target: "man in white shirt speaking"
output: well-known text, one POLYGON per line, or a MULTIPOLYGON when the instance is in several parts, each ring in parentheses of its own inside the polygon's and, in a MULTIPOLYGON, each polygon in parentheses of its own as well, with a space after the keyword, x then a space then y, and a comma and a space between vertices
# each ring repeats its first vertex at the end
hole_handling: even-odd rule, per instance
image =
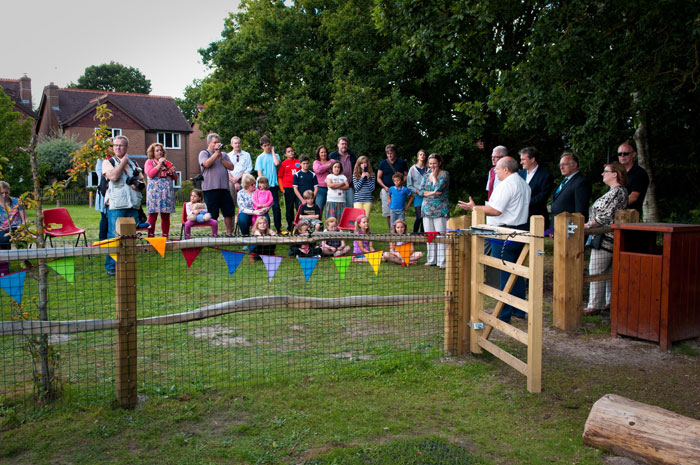
MULTIPOLYGON (((499 159, 496 166, 496 175, 500 182, 494 189, 487 205, 476 205, 470 196, 469 202, 459 201, 458 205, 462 208, 470 211, 475 210, 483 211, 487 218, 487 224, 515 229, 527 230, 528 214, 531 192, 527 183, 518 173, 518 162, 510 156, 499 159)), ((491 253, 493 257, 515 263, 523 247, 522 243, 505 241, 494 239, 489 239, 492 243, 491 253)), ((527 313, 505 304, 498 318, 508 323, 512 317, 525 318, 527 313)), ((523 278, 518 278, 510 294, 524 300, 525 296, 525 282, 523 278)), ((507 281, 510 276, 510 272, 500 271, 500 289, 503 290, 507 281)))

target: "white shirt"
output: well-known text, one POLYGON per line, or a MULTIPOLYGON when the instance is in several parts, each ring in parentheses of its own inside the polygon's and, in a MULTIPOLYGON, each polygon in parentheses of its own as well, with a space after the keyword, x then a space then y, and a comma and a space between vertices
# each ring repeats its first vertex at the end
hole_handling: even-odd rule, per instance
POLYGON ((526 224, 528 219, 528 211, 531 194, 530 187, 522 177, 517 172, 511 174, 499 183, 493 191, 489 204, 493 208, 501 212, 501 215, 495 216, 486 216, 487 224, 495 226, 516 226, 526 224))
POLYGON ((233 152, 228 153, 230 161, 234 164, 234 170, 229 170, 229 174, 235 178, 245 173, 251 174, 253 169, 251 156, 248 152, 241 150, 240 155, 233 152))
MULTIPOLYGON (((340 189, 335 189, 328 187, 327 196, 327 202, 345 203, 345 191, 340 189)), ((347 177, 341 174, 337 176, 330 174, 326 178, 326 184, 333 183, 333 184, 347 182, 347 177)))
POLYGON ((529 184, 534 176, 539 166, 540 165, 536 165, 531 171, 527 171, 526 178, 526 182, 529 184))

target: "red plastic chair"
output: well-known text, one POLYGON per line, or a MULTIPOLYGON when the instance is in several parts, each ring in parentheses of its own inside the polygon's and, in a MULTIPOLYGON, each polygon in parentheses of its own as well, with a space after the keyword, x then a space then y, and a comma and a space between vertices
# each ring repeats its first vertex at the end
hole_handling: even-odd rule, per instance
MULTIPOLYGON (((183 204, 182 209, 182 220, 180 236, 180 240, 182 240, 183 239, 185 223, 186 223, 187 219, 186 204, 183 204)), ((199 227, 212 227, 207 223, 197 223, 195 222, 192 226, 192 228, 199 227)))
POLYGON ((355 229, 355 225, 356 219, 360 216, 365 215, 365 210, 361 208, 348 208, 346 207, 343 211, 339 224, 339 229, 342 230, 352 231, 355 229))
POLYGON ((87 242, 84 228, 83 229, 76 227, 67 209, 65 208, 57 208, 53 209, 48 209, 43 211, 43 220, 45 236, 44 239, 48 238, 51 245, 53 248, 52 239, 54 237, 62 237, 74 235, 77 235, 75 246, 79 244, 80 235, 83 235, 85 245, 87 248, 87 242), (59 227, 52 227, 57 225, 59 227))

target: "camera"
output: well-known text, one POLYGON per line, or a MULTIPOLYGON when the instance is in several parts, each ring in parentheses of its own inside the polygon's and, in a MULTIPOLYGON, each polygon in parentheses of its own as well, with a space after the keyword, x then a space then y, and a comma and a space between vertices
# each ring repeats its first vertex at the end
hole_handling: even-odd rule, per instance
POLYGON ((139 176, 140 170, 136 169, 135 169, 132 176, 127 176, 126 180, 126 184, 130 186, 134 186, 137 190, 142 191, 146 186, 145 182, 140 181, 139 176))
POLYGON ((192 182, 199 182, 203 181, 204 178, 202 174, 201 173, 198 174, 189 180, 192 182))

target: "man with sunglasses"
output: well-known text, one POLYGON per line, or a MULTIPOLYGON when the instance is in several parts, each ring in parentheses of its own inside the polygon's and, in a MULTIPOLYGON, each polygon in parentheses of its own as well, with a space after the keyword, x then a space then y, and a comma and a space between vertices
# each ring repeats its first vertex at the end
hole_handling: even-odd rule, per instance
POLYGON ((649 177, 647 172, 634 161, 637 155, 632 142, 628 140, 622 143, 617 149, 618 161, 626 168, 628 180, 627 186, 628 196, 628 203, 627 208, 637 210, 641 216, 643 204, 649 184, 649 177))
POLYGON ((251 174, 253 169, 251 154, 241 149, 241 138, 235 135, 231 140, 232 151, 228 153, 230 159, 234 166, 234 169, 228 171, 229 185, 229 190, 234 201, 234 204, 237 200, 237 192, 241 189, 240 180, 244 174, 251 174))

